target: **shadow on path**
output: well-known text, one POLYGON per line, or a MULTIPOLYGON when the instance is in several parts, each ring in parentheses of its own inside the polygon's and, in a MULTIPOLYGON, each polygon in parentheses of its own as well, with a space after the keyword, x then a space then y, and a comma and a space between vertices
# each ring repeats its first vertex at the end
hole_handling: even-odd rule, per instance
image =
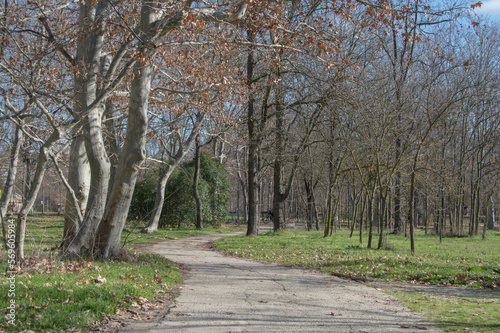
POLYGON ((179 296, 167 315, 153 325, 132 324, 119 332, 304 332, 420 332, 424 329, 428 332, 440 332, 432 323, 413 312, 398 305, 395 298, 362 284, 325 275, 269 264, 263 264, 224 256, 201 245, 228 235, 205 235, 167 241, 156 244, 149 250, 189 268, 179 296))

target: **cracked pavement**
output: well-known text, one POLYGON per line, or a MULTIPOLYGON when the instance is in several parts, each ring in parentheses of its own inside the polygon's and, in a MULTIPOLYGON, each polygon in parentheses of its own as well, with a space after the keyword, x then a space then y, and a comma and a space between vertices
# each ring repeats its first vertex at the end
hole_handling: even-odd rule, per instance
POLYGON ((226 235, 204 235, 167 241, 153 245, 148 252, 157 253, 189 268, 180 294, 168 314, 152 327, 144 328, 131 326, 126 328, 127 332, 297 332, 421 332, 440 332, 430 321, 397 304, 395 298, 360 283, 344 280, 330 276, 271 264, 265 264, 224 256, 207 248, 205 244, 226 235))

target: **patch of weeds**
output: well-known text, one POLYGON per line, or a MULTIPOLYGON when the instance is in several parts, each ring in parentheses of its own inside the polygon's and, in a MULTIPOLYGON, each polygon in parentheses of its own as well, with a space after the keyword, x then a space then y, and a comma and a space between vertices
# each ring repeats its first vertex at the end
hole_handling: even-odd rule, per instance
POLYGON ((357 244, 355 245, 351 244, 347 246, 346 249, 349 250, 359 250, 364 248, 361 245, 357 244))

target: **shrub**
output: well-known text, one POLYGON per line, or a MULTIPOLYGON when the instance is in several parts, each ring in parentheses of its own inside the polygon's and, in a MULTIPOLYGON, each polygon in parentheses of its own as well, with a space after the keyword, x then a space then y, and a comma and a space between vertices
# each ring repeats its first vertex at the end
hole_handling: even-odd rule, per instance
MULTIPOLYGON (((231 183, 228 173, 218 160, 211 158, 207 153, 201 152, 199 189, 203 207, 203 220, 205 224, 219 225, 227 215, 228 211, 227 204, 230 198, 231 183)), ((196 215, 196 205, 193 193, 194 161, 186 163, 180 168, 175 170, 170 177, 166 186, 164 204, 159 222, 159 227, 172 226, 178 226, 195 223, 196 215)), ((147 172, 144 178, 137 182, 130 209, 130 216, 134 218, 147 219, 154 206, 158 176, 162 170, 157 169, 147 172)))
POLYGON ((149 215, 154 207, 156 193, 157 183, 158 178, 160 174, 160 169, 155 169, 153 170, 148 170, 145 175, 143 179, 137 182, 135 188, 132 199, 131 204, 129 211, 129 218, 132 219, 145 220, 149 219, 149 215))

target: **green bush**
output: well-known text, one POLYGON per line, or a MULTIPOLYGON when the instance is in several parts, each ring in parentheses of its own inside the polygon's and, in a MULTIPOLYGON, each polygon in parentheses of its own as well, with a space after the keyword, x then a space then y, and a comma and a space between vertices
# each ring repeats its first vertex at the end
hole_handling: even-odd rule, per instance
MULTIPOLYGON (((230 198, 231 183, 228 173, 218 160, 211 158, 207 153, 201 152, 199 190, 202 201, 203 215, 203 223, 213 225, 219 225, 228 214, 227 204, 230 198)), ((193 193, 194 161, 190 161, 174 171, 168 180, 165 191, 165 199, 159 223, 160 227, 195 224, 196 214, 196 205, 193 193)), ((157 182, 161 170, 148 171, 143 179, 137 182, 132 201, 129 215, 133 218, 147 219, 154 206, 157 182)))
MULTIPOLYGON (((159 222, 159 227, 172 226, 180 226, 183 224, 190 224, 195 223, 196 215, 196 205, 193 193, 193 182, 194 168, 186 164, 182 170, 175 170, 170 177, 166 187, 165 200, 161 216, 159 222)), ((199 184, 199 190, 202 201, 203 213, 203 218, 206 223, 210 223, 211 219, 209 201, 209 187, 205 180, 200 177, 199 184)))
POLYGON ((217 159, 213 159, 206 153, 202 152, 200 162, 200 177, 206 181, 209 187, 210 195, 209 194, 210 211, 212 218, 210 223, 217 225, 223 222, 228 213, 228 203, 230 199, 231 183, 229 175, 224 167, 217 159))
POLYGON ((155 169, 153 170, 148 170, 144 176, 142 180, 137 182, 135 188, 132 199, 131 204, 129 211, 129 219, 145 220, 149 220, 150 214, 154 207, 156 192, 157 184, 160 173, 160 169, 155 169))

